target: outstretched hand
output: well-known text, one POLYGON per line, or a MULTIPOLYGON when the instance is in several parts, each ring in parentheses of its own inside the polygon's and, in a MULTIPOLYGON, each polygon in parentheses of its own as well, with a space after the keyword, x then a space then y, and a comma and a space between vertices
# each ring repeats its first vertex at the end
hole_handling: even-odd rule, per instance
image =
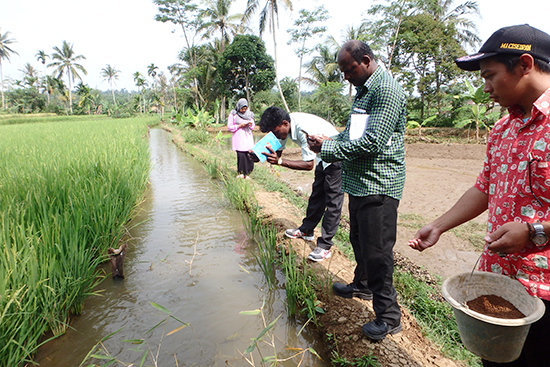
POLYGON ((440 237, 441 233, 434 225, 429 224, 419 229, 414 238, 408 241, 408 246, 415 250, 422 251, 436 244, 440 237))

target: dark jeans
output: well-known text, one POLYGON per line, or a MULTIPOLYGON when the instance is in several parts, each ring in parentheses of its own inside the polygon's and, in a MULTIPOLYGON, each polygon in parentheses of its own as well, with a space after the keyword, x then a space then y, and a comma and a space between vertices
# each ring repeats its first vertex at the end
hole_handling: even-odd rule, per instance
POLYGON ((550 301, 543 300, 546 310, 542 318, 531 325, 529 332, 520 356, 517 360, 507 363, 499 363, 482 360, 483 366, 488 367, 506 366, 507 367, 545 367, 550 366, 550 301))
POLYGON ((237 155, 237 169, 238 173, 247 176, 252 172, 254 167, 254 163, 251 159, 247 151, 236 151, 237 155))
POLYGON ((373 293, 373 307, 377 318, 392 326, 397 326, 400 322, 401 312, 397 300, 397 294, 393 285, 393 250, 396 240, 398 200, 384 195, 375 195, 360 197, 349 195, 350 226, 350 239, 354 252, 357 264, 355 270, 354 283, 361 287, 368 287, 373 293))
POLYGON ((321 161, 315 169, 315 178, 312 187, 312 192, 309 198, 306 215, 299 229, 306 234, 312 234, 318 223, 323 219, 321 227, 322 235, 317 240, 317 246, 327 250, 333 245, 332 239, 336 233, 340 220, 342 206, 344 198, 344 194, 342 191, 342 171, 340 162, 331 163, 324 171, 321 161))

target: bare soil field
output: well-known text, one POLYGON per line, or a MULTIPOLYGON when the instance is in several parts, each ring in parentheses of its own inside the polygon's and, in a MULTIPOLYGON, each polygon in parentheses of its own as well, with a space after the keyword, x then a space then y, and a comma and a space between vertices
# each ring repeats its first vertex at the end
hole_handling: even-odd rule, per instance
MULTIPOLYGON (((410 265, 411 272, 416 272, 429 279, 431 274, 445 278, 459 273, 471 271, 480 253, 486 218, 485 214, 478 217, 462 231, 445 233, 437 245, 421 253, 408 248, 407 241, 414 236, 417 229, 449 209, 464 192, 474 184, 476 177, 482 166, 485 150, 485 144, 440 144, 410 143, 406 146, 406 170, 407 174, 404 192, 399 208, 399 224, 395 249, 396 259, 410 265)), ((424 338, 413 317, 404 310, 402 319, 403 331, 380 342, 372 343, 360 333, 362 325, 375 318, 371 302, 354 299, 342 299, 338 297, 320 295, 326 313, 319 319, 328 345, 337 340, 337 348, 340 355, 352 360, 357 357, 372 354, 377 356, 381 366, 462 366, 459 362, 445 358, 432 343, 424 338)), ((277 193, 256 192, 256 196, 265 216, 282 229, 298 227, 304 215, 277 193)), ((338 249, 333 249, 333 257, 322 262, 311 264, 314 268, 331 276, 333 280, 348 283, 352 281, 354 266, 338 249)), ((280 176, 298 193, 309 195, 314 172, 294 171, 280 168, 280 176)), ((304 241, 285 239, 281 231, 281 242, 289 241, 302 256, 307 256, 312 246, 304 241)), ((287 148, 282 157, 301 160, 299 148, 287 148)), ((344 219, 341 225, 346 225, 347 198, 343 209, 344 219)))

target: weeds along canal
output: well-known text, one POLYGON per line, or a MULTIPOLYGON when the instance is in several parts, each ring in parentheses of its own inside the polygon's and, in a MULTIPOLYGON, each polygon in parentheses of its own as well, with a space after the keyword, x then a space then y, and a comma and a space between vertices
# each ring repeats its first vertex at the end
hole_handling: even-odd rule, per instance
MULTIPOLYGON (((289 348, 312 348, 319 352, 323 349, 321 341, 315 338, 316 331, 302 330, 302 321, 287 319, 284 289, 268 290, 263 275, 253 255, 255 245, 246 235, 241 216, 223 197, 221 190, 209 177, 201 164, 180 151, 171 143, 169 133, 159 129, 152 129, 150 133, 150 146, 152 167, 149 190, 135 222, 140 224, 132 229, 124 265, 125 279, 113 279, 109 274, 100 286, 101 296, 88 296, 82 315, 73 319, 67 333, 41 347, 34 360, 43 367, 79 366, 86 356, 101 339, 120 329, 121 330, 103 343, 105 350, 99 354, 109 354, 122 362, 139 364, 144 354, 148 354, 145 364, 153 364, 148 347, 154 356, 158 355, 157 366, 251 366, 241 355, 264 328, 264 323, 268 324, 280 316, 273 328, 264 335, 263 340, 275 343, 274 347, 259 341, 261 356, 256 348, 252 355, 258 367, 263 357, 276 355, 282 359, 297 353, 289 348), (247 315, 239 312, 261 309, 263 314, 247 315), (140 338, 147 344, 136 344, 140 338)), ((301 364, 307 366, 329 366, 307 351, 301 364)), ((299 358, 279 364, 285 366, 297 366, 299 358)), ((107 263, 104 270, 111 272, 107 263)), ((87 360, 86 366, 95 360, 87 360)))

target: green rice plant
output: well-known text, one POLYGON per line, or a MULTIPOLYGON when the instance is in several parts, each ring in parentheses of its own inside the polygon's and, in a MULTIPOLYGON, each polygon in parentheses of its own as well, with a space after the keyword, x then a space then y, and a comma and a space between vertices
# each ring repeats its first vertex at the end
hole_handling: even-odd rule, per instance
POLYGON ((253 254, 257 261, 260 268, 264 274, 267 283, 269 288, 272 289, 276 286, 276 273, 275 273, 277 265, 277 233, 271 225, 264 224, 256 227, 256 231, 252 234, 256 241, 257 247, 253 254))
POLYGON ((324 313, 323 309, 319 307, 320 301, 318 301, 314 285, 318 283, 317 277, 312 268, 307 265, 305 257, 302 260, 301 266, 296 265, 297 260, 296 253, 289 244, 288 254, 285 250, 281 252, 281 265, 285 278, 285 288, 287 300, 286 301, 287 313, 291 316, 296 316, 297 306, 302 307, 301 311, 308 319, 307 323, 312 322, 317 326, 317 313, 324 313))
POLYGON ((479 366, 479 358, 474 355, 463 347, 451 306, 448 303, 441 300, 439 289, 441 284, 437 284, 437 288, 416 280, 409 272, 397 271, 394 274, 394 284, 399 296, 399 302, 410 310, 421 327, 423 331, 432 340, 441 347, 442 352, 451 358, 461 360, 471 366, 479 366))
MULTIPOLYGON (((154 343, 157 344, 156 349, 152 348, 151 343, 144 338, 134 339, 126 339, 121 341, 129 344, 139 346, 129 349, 139 354, 139 366, 143 366, 146 361, 150 359, 153 366, 158 366, 158 358, 164 338, 175 334, 185 328, 188 327, 192 328, 190 324, 183 321, 174 315, 167 309, 163 306, 150 301, 151 306, 167 315, 167 316, 147 331, 145 335, 152 333, 156 329, 162 326, 163 330, 159 341, 154 343), (167 329, 171 320, 175 320, 178 326, 170 331, 167 329)), ((88 362, 96 360, 101 360, 104 366, 111 365, 115 363, 119 363, 126 366, 133 366, 133 363, 126 363, 111 355, 106 345, 106 341, 110 339, 123 329, 119 329, 103 338, 90 350, 79 366, 92 367, 100 366, 95 363, 84 365, 88 362)), ((177 357, 174 356, 176 365, 178 365, 177 357)))
POLYGON ((302 357, 298 364, 299 367, 302 363, 304 355, 308 352, 321 359, 318 353, 312 348, 285 348, 296 352, 292 355, 285 358, 281 358, 278 356, 276 340, 275 336, 270 333, 278 320, 283 315, 280 315, 268 324, 267 323, 263 310, 265 306, 265 298, 261 307, 255 310, 241 311, 239 314, 253 316, 260 315, 261 317, 264 328, 257 337, 251 338, 252 342, 242 354, 250 366, 256 366, 252 353, 256 350, 260 356, 261 360, 260 359, 261 366, 265 366, 268 364, 271 366, 275 366, 279 365, 279 362, 284 362, 300 357, 302 357), (273 350, 273 355, 264 357, 260 343, 267 345, 273 350), (249 358, 244 355, 249 354, 249 358))
POLYGON ((13 124, 0 126, 0 156, 5 157, 0 163, 0 221, 2 225, 0 232, 0 366, 20 366, 29 361, 39 345, 38 341, 46 331, 51 331, 54 336, 62 334, 67 328, 70 315, 81 313, 85 299, 105 276, 97 270, 97 265, 106 259, 106 248, 119 241, 124 232, 124 226, 131 218, 137 204, 141 201, 148 178, 150 165, 146 135, 147 124, 155 121, 150 119, 115 120, 104 118, 55 119, 39 124, 13 124))
MULTIPOLYGON (((249 180, 238 179, 232 176, 220 174, 220 178, 225 186, 224 195, 236 209, 245 213, 251 213, 257 205, 252 184, 249 183, 249 180)), ((220 173, 221 169, 218 164, 217 168, 220 173)))
POLYGON ((216 158, 213 162, 206 162, 204 165, 205 170, 206 170, 210 177, 210 178, 215 179, 220 177, 220 171, 219 173, 218 162, 216 158))
POLYGON ((105 116, 98 115, 76 116, 60 116, 53 113, 37 113, 35 114, 0 114, 0 125, 26 124, 29 123, 46 123, 50 122, 73 121, 79 121, 86 122, 92 120, 105 119, 105 116))

